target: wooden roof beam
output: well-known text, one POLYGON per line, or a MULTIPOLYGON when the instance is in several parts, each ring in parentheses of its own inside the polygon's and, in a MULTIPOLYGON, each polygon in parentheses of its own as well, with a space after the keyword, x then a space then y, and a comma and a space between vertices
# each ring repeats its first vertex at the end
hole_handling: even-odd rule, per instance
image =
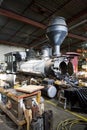
POLYGON ((17 20, 23 22, 27 24, 29 24, 42 29, 45 29, 47 27, 45 25, 30 19, 23 16, 17 14, 13 12, 3 9, 0 8, 0 15, 6 16, 6 17, 17 20))
MULTIPOLYGON (((44 29, 46 28, 46 25, 43 24, 30 19, 19 15, 10 11, 3 9, 0 8, 0 15, 1 15, 14 19, 25 23, 28 24, 35 26, 39 28, 44 29)), ((68 37, 75 38, 80 40, 87 41, 87 38, 83 37, 84 36, 80 36, 70 33, 69 32, 68 37)), ((85 13, 85 12, 84 11, 84 13, 85 13)), ((82 12, 82 14, 83 14, 83 13, 82 12)))
POLYGON ((87 41, 87 38, 82 36, 77 35, 70 33, 68 33, 68 37, 74 38, 77 39, 84 41, 87 41))

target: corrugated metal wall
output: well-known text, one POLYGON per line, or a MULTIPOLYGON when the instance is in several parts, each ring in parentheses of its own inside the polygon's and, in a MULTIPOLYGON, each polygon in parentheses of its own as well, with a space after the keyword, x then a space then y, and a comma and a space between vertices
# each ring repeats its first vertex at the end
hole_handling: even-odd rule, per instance
POLYGON ((12 46, 4 45, 0 45, 0 62, 4 62, 4 54, 11 52, 18 51, 25 51, 25 48, 23 48, 19 47, 21 48, 12 46))

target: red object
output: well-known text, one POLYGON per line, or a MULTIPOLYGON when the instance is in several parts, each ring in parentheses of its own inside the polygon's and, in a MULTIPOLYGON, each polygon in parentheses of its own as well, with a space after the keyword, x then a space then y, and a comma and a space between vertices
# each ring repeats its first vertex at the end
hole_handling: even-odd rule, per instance
POLYGON ((72 57, 71 61, 73 65, 74 73, 77 73, 78 71, 78 56, 80 56, 80 54, 79 53, 71 52, 67 52, 66 55, 73 56, 73 59, 72 57))

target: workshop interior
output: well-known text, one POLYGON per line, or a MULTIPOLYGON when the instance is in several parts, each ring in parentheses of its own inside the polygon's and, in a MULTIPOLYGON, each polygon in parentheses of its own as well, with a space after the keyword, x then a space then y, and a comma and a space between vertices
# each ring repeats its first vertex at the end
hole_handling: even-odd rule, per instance
POLYGON ((15 130, 75 130, 73 129, 82 130, 87 130, 87 0, 24 0, 0 0, 0 122, 3 121, 0 124, 0 129, 15 130), (66 115, 61 115, 58 111, 67 112, 76 117, 73 118, 69 115, 70 118, 66 119, 66 115), (14 124, 8 128, 7 124, 2 126, 6 120, 10 120, 14 124), (55 112, 58 110, 56 114, 60 114, 58 118, 55 118, 55 112))

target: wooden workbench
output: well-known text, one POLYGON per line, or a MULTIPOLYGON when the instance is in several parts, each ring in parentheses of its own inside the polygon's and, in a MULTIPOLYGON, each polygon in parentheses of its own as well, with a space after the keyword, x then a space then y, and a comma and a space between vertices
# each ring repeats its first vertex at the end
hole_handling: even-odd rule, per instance
POLYGON ((31 98, 36 97, 37 102, 39 103, 40 101, 41 91, 38 91, 30 93, 17 92, 16 90, 12 89, 6 89, 0 88, 0 109, 6 113, 18 126, 18 130, 20 130, 25 123, 26 125, 26 121, 25 119, 23 110, 22 106, 22 102, 26 99, 28 103, 31 99, 31 98), (11 103, 11 108, 8 109, 5 102, 4 104, 3 101, 1 99, 1 95, 5 95, 8 101, 9 99, 11 103))

